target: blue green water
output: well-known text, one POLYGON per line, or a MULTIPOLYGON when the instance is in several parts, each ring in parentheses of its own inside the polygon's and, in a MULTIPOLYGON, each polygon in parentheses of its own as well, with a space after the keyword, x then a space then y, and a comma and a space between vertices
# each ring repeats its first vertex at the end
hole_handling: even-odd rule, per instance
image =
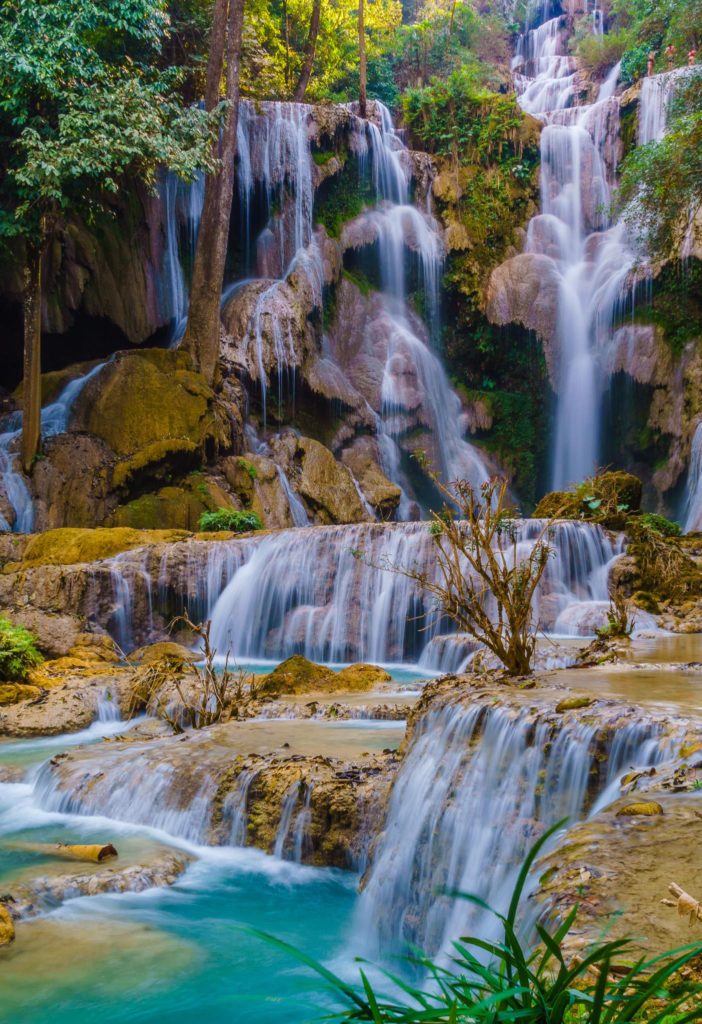
POLYGON ((318 1018, 331 1008, 313 975, 285 953, 243 930, 250 926, 268 931, 325 960, 341 949, 354 907, 356 878, 339 872, 299 868, 250 851, 232 852, 220 862, 197 862, 174 888, 135 894, 75 899, 44 920, 19 926, 17 944, 0 956, 3 985, 0 1020, 36 1024, 116 1024, 124 1022, 181 1022, 291 1024, 318 1018))
POLYGON ((109 820, 46 812, 33 786, 33 776, 42 762, 69 744, 95 741, 110 727, 98 724, 80 736, 0 745, 0 763, 22 767, 23 781, 0 784, 0 893, 21 876, 86 870, 12 847, 16 842, 114 842, 120 851, 119 865, 142 862, 167 845, 197 857, 175 886, 142 893, 78 897, 35 919, 18 922, 16 943, 0 953, 0 975, 3 979, 0 1020, 33 1024, 121 1024, 125 1022, 206 1022, 210 1024, 295 1024, 320 1018, 333 1006, 314 975, 291 956, 246 931, 252 927, 267 931, 328 963, 348 964, 358 877, 350 873, 302 867, 253 850, 196 847, 152 830, 109 820))

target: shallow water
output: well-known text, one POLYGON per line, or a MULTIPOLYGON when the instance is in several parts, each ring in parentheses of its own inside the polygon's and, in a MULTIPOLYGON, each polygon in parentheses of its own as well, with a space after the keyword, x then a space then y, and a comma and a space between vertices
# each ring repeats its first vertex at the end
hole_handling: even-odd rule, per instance
POLYGON ((98 1020, 105 1024, 207 1021, 211 1024, 291 1024, 321 1017, 325 1009, 314 977, 291 957, 243 929, 254 927, 276 934, 322 959, 340 946, 355 903, 354 884, 357 880, 331 871, 314 871, 279 862, 252 851, 229 851, 229 858, 195 865, 177 886, 167 890, 153 890, 137 895, 101 896, 74 900, 49 917, 19 925, 16 945, 0 955, 0 965, 5 983, 0 1008, 0 1020, 29 1024, 85 1024, 98 1020))

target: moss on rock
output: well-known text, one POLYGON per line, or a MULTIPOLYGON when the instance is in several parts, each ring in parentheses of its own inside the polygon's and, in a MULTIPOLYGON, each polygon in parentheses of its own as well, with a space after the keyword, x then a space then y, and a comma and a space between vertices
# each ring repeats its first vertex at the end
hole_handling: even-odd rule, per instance
POLYGON ((86 529, 66 527, 48 531, 32 537, 24 550, 22 563, 8 563, 4 568, 4 572, 44 565, 67 565, 91 562, 112 557, 122 552, 148 544, 182 540, 190 536, 186 530, 158 530, 148 531, 125 528, 104 528, 86 529))

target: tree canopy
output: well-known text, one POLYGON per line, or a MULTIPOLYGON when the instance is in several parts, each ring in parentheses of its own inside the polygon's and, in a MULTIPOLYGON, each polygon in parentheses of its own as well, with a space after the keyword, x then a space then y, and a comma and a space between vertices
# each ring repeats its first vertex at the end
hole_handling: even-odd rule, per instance
POLYGON ((180 71, 159 67, 159 57, 171 23, 164 3, 157 0, 12 0, 0 6, 0 186, 2 197, 0 235, 34 238, 42 231, 42 219, 51 211, 58 213, 80 203, 82 210, 118 190, 121 176, 128 172, 152 185, 161 164, 172 168, 185 178, 192 178, 200 167, 210 165, 209 144, 215 119, 196 107, 183 105, 179 92, 180 71))

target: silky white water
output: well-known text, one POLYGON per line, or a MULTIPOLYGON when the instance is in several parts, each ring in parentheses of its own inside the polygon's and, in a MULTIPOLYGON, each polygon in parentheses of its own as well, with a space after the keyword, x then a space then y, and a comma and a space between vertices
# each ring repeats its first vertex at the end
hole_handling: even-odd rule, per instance
MULTIPOLYGON (((0 513, 0 531, 31 532, 34 522, 34 510, 31 496, 25 477, 16 464, 17 457, 15 453, 18 448, 22 425, 22 412, 15 412, 5 419, 6 431, 0 434, 0 487, 13 511, 15 520, 11 523, 0 513)), ((86 384, 99 373, 105 364, 100 363, 85 374, 69 382, 56 399, 41 410, 41 432, 43 437, 52 437, 66 432, 74 404, 86 384)))

